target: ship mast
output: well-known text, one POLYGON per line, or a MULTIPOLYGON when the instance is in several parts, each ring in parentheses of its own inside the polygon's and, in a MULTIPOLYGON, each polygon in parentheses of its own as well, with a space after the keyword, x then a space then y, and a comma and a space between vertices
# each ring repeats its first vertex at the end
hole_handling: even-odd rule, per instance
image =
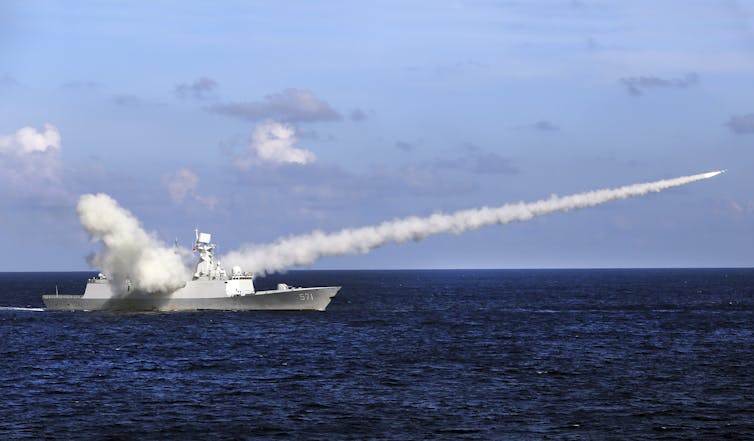
POLYGON ((200 233, 198 229, 195 229, 195 244, 193 250, 199 252, 199 261, 197 262, 195 274, 193 275, 194 280, 200 279, 205 280, 215 280, 219 279, 223 280, 228 277, 223 267, 215 260, 213 251, 217 246, 211 242, 211 234, 207 233, 200 233))

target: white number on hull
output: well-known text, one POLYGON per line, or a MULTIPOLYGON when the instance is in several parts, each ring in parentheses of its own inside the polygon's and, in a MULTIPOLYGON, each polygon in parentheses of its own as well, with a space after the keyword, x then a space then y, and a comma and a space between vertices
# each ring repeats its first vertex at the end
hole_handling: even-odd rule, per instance
POLYGON ((313 301, 314 299, 313 293, 309 292, 305 292, 303 293, 299 293, 299 299, 302 301, 306 301, 308 300, 313 301))

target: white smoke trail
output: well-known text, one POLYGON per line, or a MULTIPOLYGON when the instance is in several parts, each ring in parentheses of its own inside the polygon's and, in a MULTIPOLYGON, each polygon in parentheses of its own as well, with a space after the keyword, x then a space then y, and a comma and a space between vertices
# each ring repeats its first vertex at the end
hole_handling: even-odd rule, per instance
POLYGON ((614 200, 643 195, 713 177, 724 171, 714 171, 695 175, 594 191, 561 197, 553 196, 548 199, 527 203, 507 204, 499 207, 464 210, 449 214, 434 214, 425 218, 412 217, 384 222, 380 225, 344 230, 329 234, 319 231, 304 235, 287 237, 267 245, 245 245, 240 250, 228 253, 221 259, 228 264, 240 266, 258 275, 285 270, 293 266, 311 264, 320 257, 367 252, 390 242, 402 243, 411 240, 417 241, 438 233, 459 233, 490 225, 522 221, 551 213, 593 206, 614 200))
POLYGON ((104 249, 90 258, 90 263, 93 267, 98 268, 112 279, 112 286, 114 290, 125 291, 126 279, 130 280, 133 289, 148 292, 171 292, 184 286, 191 276, 191 272, 184 263, 181 256, 154 236, 143 229, 138 220, 127 210, 123 208, 110 196, 101 193, 82 195, 79 200, 77 210, 80 222, 94 240, 103 242, 104 249))

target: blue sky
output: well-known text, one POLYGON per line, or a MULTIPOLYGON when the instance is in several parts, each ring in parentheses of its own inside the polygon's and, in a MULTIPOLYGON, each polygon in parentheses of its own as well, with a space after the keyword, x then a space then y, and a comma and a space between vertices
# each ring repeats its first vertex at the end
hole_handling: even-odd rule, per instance
POLYGON ((0 222, 6 247, 0 259, 0 270, 87 270, 86 256, 97 249, 77 222, 75 207, 81 193, 108 192, 166 242, 190 243, 195 226, 212 232, 222 251, 250 242, 263 243, 292 234, 361 226, 399 217, 514 202, 727 168, 728 174, 663 193, 527 222, 381 248, 369 254, 321 259, 313 268, 466 268, 751 266, 754 243, 754 101, 754 10, 748 2, 724 1, 607 2, 583 1, 314 2, 84 2, 4 1, 0 6, 0 222))

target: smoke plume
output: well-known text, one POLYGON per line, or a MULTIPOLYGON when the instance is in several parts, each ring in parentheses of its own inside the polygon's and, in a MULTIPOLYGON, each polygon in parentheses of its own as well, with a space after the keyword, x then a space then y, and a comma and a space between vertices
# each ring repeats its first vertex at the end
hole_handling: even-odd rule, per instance
POLYGON ((267 245, 245 245, 240 250, 228 253, 222 259, 226 264, 239 265, 245 269, 259 275, 284 270, 293 266, 311 264, 320 257, 367 252, 390 242, 401 243, 411 240, 417 241, 438 233, 460 233, 490 225, 526 221, 534 217, 598 205, 606 202, 660 191, 716 176, 723 171, 715 171, 695 175, 594 191, 561 197, 555 196, 537 202, 508 204, 502 206, 465 210, 447 214, 438 213, 425 218, 415 217, 388 221, 378 225, 326 233, 319 231, 304 235, 287 237, 267 245))
POLYGON ((123 208, 110 196, 101 193, 81 195, 78 203, 77 211, 80 222, 94 241, 101 241, 104 245, 104 249, 90 258, 90 264, 109 276, 112 281, 112 287, 123 295, 126 290, 126 279, 130 280, 132 289, 147 292, 171 292, 184 286, 191 277, 191 273, 176 250, 168 246, 142 228, 139 221, 127 210, 123 208))

